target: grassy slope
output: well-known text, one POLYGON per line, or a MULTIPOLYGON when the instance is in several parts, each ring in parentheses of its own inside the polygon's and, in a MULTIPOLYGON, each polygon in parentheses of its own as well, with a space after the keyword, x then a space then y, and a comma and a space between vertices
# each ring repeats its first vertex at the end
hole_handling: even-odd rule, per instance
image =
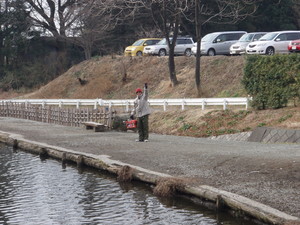
MULTIPOLYGON (((24 98, 84 98, 120 99, 135 98, 134 90, 138 87, 142 87, 145 82, 149 83, 150 94, 150 98, 192 98, 197 97, 194 81, 194 65, 195 61, 194 57, 189 58, 185 57, 176 57, 176 62, 177 78, 181 83, 173 89, 170 85, 168 70, 168 57, 136 57, 132 58, 116 57, 114 58, 108 57, 102 58, 95 58, 89 61, 85 61, 73 67, 67 72, 38 90, 29 94, 21 96, 24 98), (84 85, 79 84, 78 77, 88 82, 84 85), (126 81, 123 80, 126 74, 126 81)), ((167 112, 155 111, 150 118, 150 128, 152 132, 170 134, 196 136, 203 136, 216 135, 246 131, 262 125, 271 126, 295 128, 300 128, 300 117, 299 108, 288 108, 276 110, 254 111, 245 112, 240 109, 233 109, 233 111, 215 111, 215 109, 210 109, 203 111, 198 108, 191 108, 181 112, 178 107, 174 110, 171 109, 167 112)), ((201 82, 203 95, 200 97, 237 97, 246 96, 245 92, 240 82, 243 73, 243 69, 245 61, 243 57, 232 57, 219 56, 215 57, 202 57, 201 82)), ((7 93, 1 93, 0 98, 10 97, 7 93)), ((10 93, 10 96, 16 96, 16 93, 10 93)))
MULTIPOLYGON (((196 91, 194 83, 194 65, 195 61, 194 57, 189 58, 185 57, 177 57, 176 62, 177 76, 180 83, 175 89, 170 87, 168 68, 168 57, 157 57, 131 58, 117 57, 113 59, 110 57, 105 57, 85 61, 73 67, 67 72, 37 91, 25 96, 27 98, 98 98, 109 99, 132 98, 135 96, 134 90, 138 87, 142 87, 145 82, 149 83, 151 98, 185 98, 196 97, 196 91), (77 79, 78 77, 88 81, 86 85, 81 86, 77 79), (124 83, 123 77, 126 72, 127 79, 124 83)), ((202 62, 202 76, 201 80, 203 88, 203 97, 209 97, 225 95, 243 95, 243 89, 240 83, 244 61, 243 57, 221 57, 203 57, 202 62)))

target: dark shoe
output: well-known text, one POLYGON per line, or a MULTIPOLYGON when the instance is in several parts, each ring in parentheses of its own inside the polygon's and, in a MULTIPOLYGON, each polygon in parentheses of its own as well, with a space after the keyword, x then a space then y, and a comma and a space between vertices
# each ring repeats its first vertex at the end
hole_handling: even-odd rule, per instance
POLYGON ((144 140, 135 139, 137 140, 134 141, 139 142, 144 142, 144 140))

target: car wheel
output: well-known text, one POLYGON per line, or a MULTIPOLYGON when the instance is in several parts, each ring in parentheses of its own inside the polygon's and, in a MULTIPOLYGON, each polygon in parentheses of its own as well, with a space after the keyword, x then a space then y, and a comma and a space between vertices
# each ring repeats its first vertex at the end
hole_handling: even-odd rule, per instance
POLYGON ((210 56, 215 56, 216 54, 214 49, 209 49, 207 55, 210 56))
POLYGON ((160 49, 158 53, 159 56, 166 56, 166 50, 164 49, 160 49))
POLYGON ((275 53, 275 51, 273 47, 268 47, 266 50, 266 55, 274 55, 275 53))
POLYGON ((136 54, 136 56, 143 56, 143 53, 140 51, 139 50, 136 54))
POLYGON ((192 54, 191 49, 186 49, 184 55, 190 57, 192 54))

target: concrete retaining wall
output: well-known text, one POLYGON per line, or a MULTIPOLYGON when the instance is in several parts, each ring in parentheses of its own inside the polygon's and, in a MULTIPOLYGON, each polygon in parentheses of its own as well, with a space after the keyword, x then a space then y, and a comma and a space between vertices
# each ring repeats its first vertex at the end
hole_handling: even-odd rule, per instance
POLYGON ((300 143, 300 130, 284 129, 273 128, 267 127, 258 127, 251 132, 243 132, 241 133, 224 135, 209 137, 209 139, 216 140, 237 141, 261 142, 264 143, 300 143))
POLYGON ((266 127, 257 127, 251 134, 248 139, 248 141, 253 142, 273 143, 300 143, 300 130, 296 130, 282 129, 266 127))

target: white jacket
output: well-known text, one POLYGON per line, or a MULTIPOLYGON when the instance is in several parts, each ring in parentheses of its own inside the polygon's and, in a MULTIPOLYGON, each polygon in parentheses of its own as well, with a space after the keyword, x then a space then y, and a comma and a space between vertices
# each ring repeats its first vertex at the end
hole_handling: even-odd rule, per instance
POLYGON ((137 117, 141 117, 147 115, 148 115, 152 112, 151 111, 148 101, 148 89, 146 88, 144 88, 144 90, 143 94, 137 97, 134 101, 134 107, 132 111, 131 115, 135 115, 137 117))

